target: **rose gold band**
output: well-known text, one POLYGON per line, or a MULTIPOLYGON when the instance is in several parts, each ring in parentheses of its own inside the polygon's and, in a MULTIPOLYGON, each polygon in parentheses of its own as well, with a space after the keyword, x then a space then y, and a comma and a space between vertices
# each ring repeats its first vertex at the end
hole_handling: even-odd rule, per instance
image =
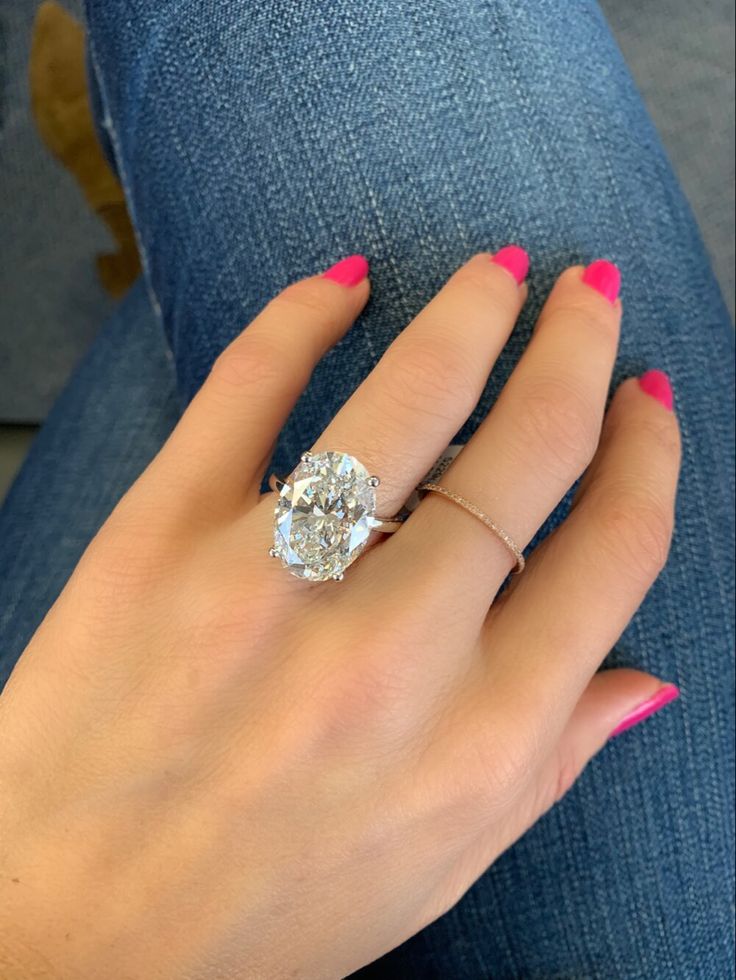
POLYGON ((418 490, 435 493, 445 497, 464 509, 479 520, 497 536, 515 558, 516 562, 514 574, 519 574, 524 570, 525 560, 522 552, 507 532, 497 524, 477 506, 462 496, 437 483, 428 482, 419 485, 418 490))

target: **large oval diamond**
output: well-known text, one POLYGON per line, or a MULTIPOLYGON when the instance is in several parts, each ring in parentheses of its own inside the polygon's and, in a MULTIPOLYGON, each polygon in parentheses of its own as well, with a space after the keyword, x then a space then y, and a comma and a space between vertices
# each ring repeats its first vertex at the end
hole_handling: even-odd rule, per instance
POLYGON ((367 470, 356 458, 344 453, 331 451, 306 456, 289 477, 280 491, 274 513, 274 552, 291 573, 299 577, 319 581, 340 577, 365 546, 375 523, 376 496, 371 476, 367 470))

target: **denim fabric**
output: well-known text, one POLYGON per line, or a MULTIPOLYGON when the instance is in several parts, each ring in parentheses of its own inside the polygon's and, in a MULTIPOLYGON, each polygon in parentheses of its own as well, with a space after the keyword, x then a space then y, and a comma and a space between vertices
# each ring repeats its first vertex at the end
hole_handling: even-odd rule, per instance
POLYGON ((65 389, 33 443, 31 451, 0 512, 0 689, 49 606, 53 603, 87 545, 118 500, 158 450, 178 419, 173 363, 158 322, 153 313, 143 284, 138 282, 107 323, 65 389))
MULTIPOLYGON (((356 250, 372 260, 373 298, 354 329, 322 363, 283 432, 276 453, 276 467, 288 470, 414 312, 472 251, 518 241, 530 250, 533 262, 529 306, 461 439, 474 431, 528 339, 531 323, 553 279, 567 262, 606 255, 622 265, 626 320, 616 378, 650 367, 663 367, 673 377, 686 452, 671 561, 612 655, 611 663, 641 665, 682 686, 682 702, 613 743, 597 758, 568 797, 495 864, 455 909, 362 975, 434 978, 724 978, 733 972, 732 916, 733 868, 733 450, 732 331, 687 206, 596 5, 588 2, 429 0, 424 3, 334 0, 164 2, 88 0, 91 54, 106 126, 138 231, 150 294, 173 350, 181 401, 190 399, 219 350, 280 286, 356 250)), ((63 408, 55 416, 0 518, 0 590, 11 590, 14 606, 4 622, 5 645, 15 657, 72 562, 63 545, 75 518, 43 510, 51 469, 62 452, 74 462, 69 486, 106 487, 85 513, 80 540, 97 524, 171 421, 170 378, 160 351, 161 384, 149 377, 154 400, 140 443, 132 442, 142 418, 110 392, 110 370, 127 370, 128 349, 104 335, 91 357, 99 367, 75 381, 66 399, 96 405, 97 416, 67 425, 63 408), (115 454, 115 473, 96 450, 102 435, 115 454), (22 560, 11 544, 24 540, 22 560)), ((112 339, 156 330, 135 305, 126 308, 112 339)))

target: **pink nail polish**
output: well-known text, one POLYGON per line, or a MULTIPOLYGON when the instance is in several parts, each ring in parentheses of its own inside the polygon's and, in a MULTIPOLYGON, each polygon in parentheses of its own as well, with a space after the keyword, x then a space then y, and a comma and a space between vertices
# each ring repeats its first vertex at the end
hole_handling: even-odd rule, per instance
POLYGON ((582 281, 593 288, 611 302, 615 303, 619 295, 621 283, 621 275, 617 266, 611 262, 604 260, 597 260, 590 264, 585 270, 582 277, 582 281))
POLYGON ((514 245, 510 245, 501 249, 492 257, 491 261, 495 264, 499 265, 511 274, 519 285, 525 281, 529 268, 529 257, 526 251, 521 247, 514 245))
POLYGON ((644 392, 657 400, 669 411, 673 411, 674 406, 673 391, 671 383, 666 373, 659 370, 650 370, 643 374, 638 380, 639 386, 644 392))
POLYGON ((341 260, 332 266, 325 272, 323 273, 323 277, 336 282, 344 286, 351 287, 356 285, 366 278, 369 268, 368 262, 363 255, 352 255, 341 260))
POLYGON ((610 736, 612 738, 618 735, 643 721, 679 697, 680 692, 677 686, 673 684, 665 684, 651 697, 645 701, 623 718, 619 724, 612 732, 610 736))

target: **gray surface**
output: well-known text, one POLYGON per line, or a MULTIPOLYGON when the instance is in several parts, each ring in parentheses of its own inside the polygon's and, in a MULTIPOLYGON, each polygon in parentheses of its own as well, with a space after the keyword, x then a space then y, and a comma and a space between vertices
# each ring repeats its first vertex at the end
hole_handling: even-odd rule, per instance
POLYGON ((28 55, 36 0, 0 0, 0 123, 0 421, 36 422, 44 417, 73 366, 113 306, 99 284, 94 263, 96 253, 112 249, 112 242, 103 224, 91 214, 74 179, 53 159, 39 138, 31 120, 27 76, 28 55))
MULTIPOLYGON (((105 227, 89 213, 74 180, 53 160, 38 139, 30 118, 26 77, 30 29, 38 0, 0 0, 0 102, 0 420, 37 421, 43 418, 70 370, 113 305, 98 285, 93 256, 112 247, 105 227)), ((734 308, 733 8, 730 0, 602 0, 603 6, 646 99, 695 210, 732 312, 734 308)), ((65 0, 65 5, 79 13, 78 0, 65 0)))
POLYGON ((601 0, 601 4, 628 62, 694 210, 733 318, 734 314, 734 0, 601 0))
POLYGON ((0 424, 0 505, 3 500, 30 447, 32 441, 37 431, 36 427, 28 426, 12 426, 0 424))

